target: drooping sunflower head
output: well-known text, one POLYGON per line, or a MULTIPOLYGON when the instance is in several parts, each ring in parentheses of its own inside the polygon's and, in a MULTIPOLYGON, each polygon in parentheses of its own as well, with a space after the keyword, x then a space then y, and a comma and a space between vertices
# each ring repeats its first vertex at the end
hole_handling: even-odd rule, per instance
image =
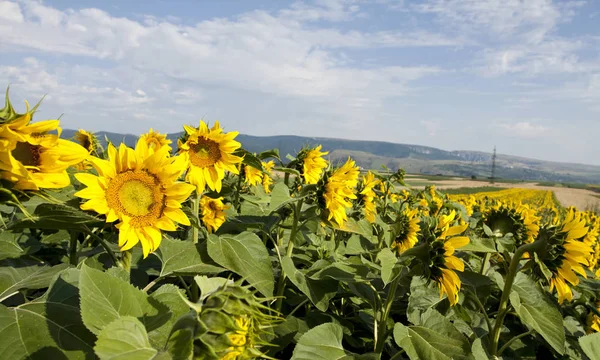
POLYGON ((111 143, 108 147, 108 161, 91 156, 90 161, 98 173, 98 176, 86 173, 79 173, 74 176, 86 187, 74 195, 89 200, 81 205, 82 210, 89 210, 106 216, 106 222, 120 221, 116 226, 119 230, 119 245, 122 251, 130 249, 138 243, 142 245, 144 257, 158 248, 162 239, 161 230, 172 231, 177 230, 176 223, 190 226, 189 218, 181 209, 182 205, 193 191, 194 186, 176 181, 188 165, 186 155, 170 157, 167 149, 163 148, 156 152, 150 151, 146 142, 140 139, 133 150, 122 143, 117 150, 111 143))
POLYGON ((418 241, 418 235, 420 231, 420 224, 419 226, 420 219, 418 216, 418 209, 411 209, 406 207, 398 213, 395 222, 391 225, 393 237, 391 246, 399 255, 405 251, 415 246, 418 241))
POLYGON ((248 288, 229 282, 208 294, 202 294, 200 306, 192 306, 198 313, 197 317, 200 328, 204 330, 197 338, 194 344, 196 355, 201 355, 205 358, 224 360, 234 360, 262 358, 264 355, 260 348, 269 344, 267 339, 272 333, 272 327, 279 323, 279 318, 268 314, 269 309, 262 304, 262 300, 258 298, 248 288))
POLYGON ((58 120, 50 120, 32 124, 28 123, 21 126, 8 128, 15 123, 0 125, 0 177, 13 183, 15 188, 21 190, 56 189, 68 186, 70 182, 66 169, 71 166, 81 162, 88 156, 88 151, 79 145, 67 140, 60 139, 60 129, 58 120))
POLYGON ((451 213, 444 215, 439 215, 437 220, 436 231, 437 239, 430 244, 429 255, 428 274, 429 280, 433 280, 437 283, 440 290, 440 299, 446 294, 451 305, 455 305, 458 301, 458 296, 461 286, 461 282, 455 271, 464 271, 464 265, 463 261, 454 255, 456 249, 466 246, 470 241, 467 236, 460 236, 468 228, 468 224, 460 225, 452 225, 457 221, 454 209, 451 213))
POLYGON ((257 185, 261 183, 263 178, 263 173, 262 169, 259 169, 249 165, 245 165, 244 168, 245 182, 250 185, 253 186, 257 185))
MULTIPOLYGON (((565 300, 571 301, 573 297, 572 291, 569 284, 576 285, 580 282, 577 274, 586 277, 584 266, 589 266, 589 259, 594 249, 589 245, 582 241, 583 237, 587 234, 588 229, 577 211, 569 211, 564 220, 557 226, 550 225, 546 226, 540 230, 539 239, 544 242, 544 246, 536 251, 540 260, 551 273, 552 277, 548 280, 551 293, 555 287, 558 294, 558 301, 562 304, 565 300)), ((534 273, 540 277, 544 277, 542 273, 534 263, 534 273)))
POLYGON ((198 194, 203 192, 207 187, 219 193, 222 187, 222 181, 225 176, 225 170, 235 174, 239 174, 238 165, 242 163, 243 158, 233 154, 241 147, 240 143, 234 140, 239 132, 234 132, 224 133, 217 120, 210 130, 204 121, 200 121, 200 126, 196 128, 189 126, 184 126, 187 136, 186 140, 180 144, 179 153, 188 155, 189 161, 188 171, 186 177, 187 181, 196 186, 198 194))
POLYGON ((210 233, 214 232, 225 222, 226 218, 225 210, 230 206, 224 204, 222 197, 214 199, 207 196, 202 196, 200 202, 201 218, 202 222, 210 233))
POLYGON ((327 213, 328 220, 333 219, 341 227, 347 218, 346 210, 352 207, 350 200, 357 198, 354 191, 358 183, 359 170, 354 161, 349 158, 345 164, 341 167, 327 174, 323 178, 323 188, 320 192, 320 201, 327 213))
POLYGON ((314 148, 307 148, 300 151, 297 158, 301 166, 300 170, 305 183, 308 184, 317 184, 325 168, 327 168, 328 164, 324 157, 328 152, 321 152, 322 144, 314 148))
POLYGON ((517 247, 525 243, 530 243, 534 241, 539 232, 539 217, 535 216, 535 211, 526 205, 506 203, 499 203, 494 206, 489 207, 483 216, 483 222, 492 232, 498 238, 503 237, 508 234, 512 234, 517 247))
POLYGON ((269 160, 268 162, 264 162, 262 163, 264 171, 265 171, 263 175, 262 182, 263 187, 265 192, 267 194, 271 192, 270 186, 273 182, 272 178, 271 177, 271 173, 273 169, 275 166, 275 164, 273 160, 269 160))
POLYGON ((151 127, 149 132, 141 135, 140 138, 147 143, 149 149, 156 151, 163 147, 167 147, 169 154, 172 150, 170 144, 173 142, 169 139, 167 139, 167 135, 156 132, 151 127))
POLYGON ((74 137, 74 141, 83 147, 91 154, 96 155, 99 144, 97 137, 91 132, 81 129, 80 129, 75 133, 74 137))

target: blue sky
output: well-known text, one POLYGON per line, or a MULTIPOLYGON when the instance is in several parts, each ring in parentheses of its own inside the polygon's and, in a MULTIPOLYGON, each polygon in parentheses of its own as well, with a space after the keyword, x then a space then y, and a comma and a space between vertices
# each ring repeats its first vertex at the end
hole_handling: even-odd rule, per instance
POLYGON ((163 132, 179 132, 184 124, 220 120, 225 129, 253 135, 289 134, 371 140, 427 145, 449 150, 492 150, 495 144, 501 153, 558 161, 600 164, 600 1, 495 0, 428 0, 420 1, 378 0, 252 1, 248 0, 96 1, 0 1, 0 84, 11 84, 11 99, 20 105, 25 98, 32 102, 47 94, 37 120, 62 116, 63 127, 135 133, 147 131, 150 127, 163 132))

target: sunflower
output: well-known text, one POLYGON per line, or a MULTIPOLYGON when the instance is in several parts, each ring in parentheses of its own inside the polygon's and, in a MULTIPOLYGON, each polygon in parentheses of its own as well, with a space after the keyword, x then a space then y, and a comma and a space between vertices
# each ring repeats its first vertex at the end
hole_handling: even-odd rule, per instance
POLYGON ((461 282, 455 271, 464 271, 464 264, 462 260, 454 256, 455 249, 466 246, 470 241, 467 236, 456 236, 463 233, 468 228, 468 224, 456 226, 451 226, 456 220, 456 213, 453 209, 448 215, 439 215, 435 231, 437 238, 431 243, 429 272, 430 278, 437 282, 440 290, 440 299, 446 294, 451 305, 455 305, 458 301, 458 296, 461 286, 461 282))
POLYGON ((252 166, 246 165, 245 167, 244 165, 245 182, 252 186, 253 186, 257 185, 262 182, 263 175, 261 170, 252 166))
POLYGON ((362 196, 362 200, 364 207, 365 218, 371 223, 374 223, 376 218, 376 207, 374 201, 376 194, 373 188, 380 182, 375 177, 373 173, 369 171, 362 179, 362 190, 359 192, 362 196))
POLYGON ((420 231, 418 212, 418 209, 411 209, 407 207, 399 213, 394 224, 392 226, 396 231, 396 236, 392 245, 392 249, 395 249, 399 255, 405 251, 415 246, 418 241, 418 235, 420 231))
POLYGON ((271 172, 275 165, 274 161, 270 159, 270 161, 262 163, 265 173, 263 174, 262 183, 264 190, 267 194, 271 192, 270 187, 270 186, 273 182, 272 178, 271 177, 271 172))
POLYGON ((304 178, 306 184, 317 184, 320 178, 323 171, 327 166, 327 161, 322 157, 328 154, 328 152, 321 152, 322 145, 320 145, 315 148, 309 149, 301 152, 298 157, 302 162, 302 175, 304 178))
POLYGON ((549 281, 549 286, 551 293, 555 287, 558 294, 558 300, 561 304, 566 300, 571 301, 573 297, 572 291, 568 283, 576 286, 579 282, 578 274, 587 278, 583 265, 589 266, 589 257, 593 250, 591 246, 581 241, 588 231, 584 220, 581 219, 581 214, 571 209, 568 213, 562 224, 556 227, 545 228, 540 238, 546 239, 547 245, 537 253, 544 264, 552 273, 552 277, 549 281))
MULTIPOLYGON (((590 312, 587 317, 587 331, 585 331, 589 334, 595 332, 600 332, 600 317, 597 316, 594 312, 590 312)), ((596 300, 595 305, 596 310, 600 312, 600 300, 596 300)))
POLYGON ((162 238, 161 230, 170 231, 176 230, 176 223, 190 226, 190 220, 181 209, 182 204, 194 190, 194 186, 176 181, 187 166, 187 155, 169 157, 168 149, 164 147, 155 152, 150 150, 147 143, 141 139, 137 142, 135 150, 121 144, 117 150, 111 143, 107 148, 108 160, 91 157, 90 161, 98 173, 98 176, 86 173, 79 173, 74 176, 87 187, 79 191, 74 196, 89 200, 81 205, 81 209, 94 211, 100 214, 106 215, 106 222, 120 221, 116 226, 119 230, 119 245, 122 251, 128 250, 140 242, 145 257, 159 247, 162 238))
POLYGON ((508 204, 499 202, 488 208, 483 217, 483 223, 493 232, 496 237, 502 237, 509 233, 513 235, 514 240, 517 247, 525 243, 530 243, 534 241, 538 235, 540 229, 539 224, 540 218, 535 214, 535 210, 531 209, 528 205, 520 204, 508 204))
POLYGON ((153 128, 150 128, 149 132, 141 135, 140 138, 147 143, 148 147, 149 148, 155 151, 163 147, 163 146, 167 148, 169 153, 173 150, 170 145, 173 142, 167 138, 167 136, 154 131, 153 128))
POLYGON ((186 133, 186 137, 185 142, 180 143, 179 150, 180 154, 189 154, 189 165, 186 180, 190 183, 196 186, 198 194, 203 192, 207 186, 212 190, 220 193, 222 186, 222 181, 227 170, 235 174, 240 174, 237 165, 241 163, 243 158, 232 154, 241 147, 240 143, 234 140, 239 132, 234 132, 224 133, 217 120, 214 125, 210 130, 205 122, 200 120, 200 126, 196 128, 189 126, 184 126, 186 133))
MULTIPOLYGON (((86 131, 80 128, 74 135, 73 140, 88 151, 88 154, 95 156, 98 156, 98 148, 100 147, 99 142, 96 136, 91 132, 86 131)), ((74 166, 78 171, 84 171, 91 168, 91 163, 86 159, 74 166)))
POLYGON ((0 126, 0 173, 0 177, 14 183, 14 188, 22 190, 37 190, 41 188, 55 189, 67 187, 70 183, 70 179, 66 171, 68 167, 79 163, 88 156, 87 151, 81 146, 70 141, 60 139, 59 121, 55 120, 44 121, 37 123, 29 124, 30 117, 28 113, 21 117, 28 121, 18 119, 12 123, 0 126), (57 131, 57 134, 50 134, 49 131, 57 131), (16 122, 20 122, 18 126, 12 127, 16 122))
POLYGON ((323 196, 325 207, 328 211, 328 220, 333 219, 341 227, 347 218, 346 209, 352 207, 352 203, 348 200, 357 198, 354 193, 354 189, 358 183, 359 170, 354 161, 349 158, 343 166, 334 171, 331 175, 327 176, 325 183, 325 190, 323 196))
POLYGON ((224 205, 222 197, 215 199, 205 196, 203 196, 200 200, 201 218, 202 222, 211 233, 217 230, 225 221, 225 211, 229 206, 224 205))

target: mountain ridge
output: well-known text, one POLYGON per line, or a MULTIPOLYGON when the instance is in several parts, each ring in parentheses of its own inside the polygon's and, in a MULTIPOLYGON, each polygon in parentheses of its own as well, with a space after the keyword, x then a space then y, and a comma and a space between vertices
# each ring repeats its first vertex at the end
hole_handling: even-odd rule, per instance
MULTIPOLYGON (((490 176, 492 154, 482 151, 460 150, 448 151, 429 146, 413 144, 403 144, 384 141, 358 140, 290 135, 258 136, 239 134, 236 138, 246 150, 257 153, 274 148, 278 148, 283 159, 287 153, 294 155, 304 146, 322 145, 324 151, 329 151, 331 161, 340 161, 351 155, 362 168, 376 169, 384 165, 392 169, 403 168, 408 172, 427 174, 485 178, 490 176)), ((532 181, 574 182, 579 183, 600 184, 600 166, 574 163, 555 162, 512 155, 497 154, 496 167, 496 176, 502 178, 532 181)), ((134 146, 138 135, 100 131, 96 134, 103 144, 105 138, 114 143, 124 142, 129 146, 134 146)), ((166 136, 176 144, 177 140, 182 133, 171 133, 166 136)), ((75 130, 65 129, 62 136, 69 138, 75 134, 75 130)))

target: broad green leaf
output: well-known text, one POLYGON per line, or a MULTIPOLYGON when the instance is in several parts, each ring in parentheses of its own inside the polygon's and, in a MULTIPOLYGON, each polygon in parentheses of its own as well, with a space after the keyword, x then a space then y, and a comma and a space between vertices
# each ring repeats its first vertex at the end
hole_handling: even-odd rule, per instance
POLYGON ((276 336, 272 342, 282 348, 293 342, 297 343, 301 336, 309 330, 309 328, 305 321, 299 318, 292 316, 287 316, 284 321, 276 326, 273 331, 276 336))
POLYGON ((377 255, 377 259, 380 263, 381 267, 381 277, 385 286, 393 280, 397 276, 399 272, 394 270, 396 264, 398 260, 394 252, 390 249, 386 247, 381 250, 377 255))
POLYGON ((578 339, 578 341, 582 349, 586 356, 587 356, 591 359, 600 359, 600 333, 594 333, 589 335, 583 336, 578 339))
POLYGON ((359 282, 366 282, 372 280, 367 278, 369 272, 369 268, 362 264, 352 264, 337 262, 321 268, 317 271, 306 276, 311 279, 316 280, 333 279, 344 283, 359 282))
POLYGON ((238 235, 223 235, 221 236, 211 235, 208 240, 207 245, 208 253, 212 259, 220 265, 234 272, 243 277, 253 286, 264 295, 268 297, 273 296, 274 282, 273 270, 268 251, 262 241, 256 234, 249 232, 245 232, 238 235))
POLYGON ((180 275, 213 274, 221 272, 225 270, 214 263, 214 262, 208 255, 205 245, 199 244, 193 244, 193 242, 177 240, 164 236, 159 249, 154 253, 160 260, 162 264, 162 268, 160 274, 161 278, 175 274, 180 275))
POLYGON ((42 203, 36 207, 31 219, 24 219, 14 223, 9 227, 12 229, 37 228, 38 229, 81 229, 85 227, 92 227, 102 225, 105 221, 94 216, 88 214, 76 208, 61 204, 56 204, 42 203))
POLYGON ((565 335, 562 316, 555 304, 539 287, 536 283, 523 273, 518 273, 513 284, 513 290, 510 295, 510 301, 516 312, 523 323, 531 327, 537 332, 559 353, 564 354, 565 335))
POLYGON ((170 315, 167 320, 159 327, 149 332, 149 338, 152 345, 156 348, 164 348, 166 344, 173 326, 181 316, 189 312, 190 309, 182 297, 185 297, 183 290, 172 284, 165 284, 152 294, 150 297, 168 308, 170 315))
POLYGON ((0 260, 8 258, 15 258, 19 257, 24 254, 24 250, 18 245, 18 240, 23 234, 14 233, 7 231, 2 231, 0 234, 0 260))
POLYGON ((410 359, 415 360, 423 359, 434 360, 469 359, 470 346, 464 337, 460 338, 453 337, 446 333, 442 333, 423 326, 412 326, 408 327, 400 323, 395 323, 393 334, 396 344, 406 351, 410 359))
POLYGON ((79 306, 80 300, 77 285, 79 277, 79 271, 75 269, 68 269, 61 273, 54 281, 44 296, 31 302, 12 308, 0 305, 0 359, 19 359, 27 357, 29 359, 89 359, 94 357, 93 345, 96 340, 94 335, 86 329, 82 321, 79 306))
POLYGON ((469 244, 465 246, 460 248, 461 251, 467 251, 487 253, 495 253, 499 250, 496 249, 495 243, 493 238, 484 238, 475 236, 471 236, 469 244))
POLYGON ((271 192, 271 199, 269 207, 269 212, 273 212, 279 208, 283 205, 293 200, 290 196, 289 192, 289 188, 282 182, 277 182, 274 186, 271 192))
POLYGON ((219 289, 223 287, 228 284, 233 283, 233 280, 219 277, 196 276, 194 279, 200 291, 200 300, 202 300, 219 289))
POLYGON ((294 350, 291 360, 331 360, 342 359, 348 355, 342 345, 343 331, 340 325, 333 323, 328 323, 317 326, 305 333, 299 340, 294 350))
POLYGON ((151 360, 159 352, 151 346, 146 330, 141 322, 134 317, 128 316, 124 316, 115 320, 106 326, 100 333, 94 349, 100 360, 151 360))
POLYGON ((426 280, 419 276, 416 276, 412 278, 410 286, 410 294, 407 311, 407 316, 410 322, 417 325, 421 324, 421 315, 431 308, 437 309, 441 311, 440 307, 448 304, 445 298, 440 298, 439 290, 432 284, 427 284, 426 280))
POLYGON ((199 330, 197 316, 195 312, 188 312, 188 313, 180 317, 174 325, 167 344, 167 352, 171 355, 173 360, 185 360, 193 358, 194 347, 193 342, 199 330))
POLYGON ((68 264, 62 264, 54 266, 50 266, 32 259, 27 259, 20 258, 16 259, 7 259, 0 261, 0 302, 22 289, 39 289, 48 287, 51 281, 56 274, 68 268, 68 264))
POLYGON ((275 149, 266 150, 258 154, 257 157, 261 160, 263 160, 271 158, 280 159, 279 149, 277 148, 273 148, 275 149))
POLYGON ((305 294, 318 309, 322 311, 327 311, 329 300, 334 297, 337 292, 338 286, 338 282, 334 280, 313 280, 305 276, 305 274, 298 270, 289 256, 283 257, 281 262, 282 268, 288 278, 301 292, 305 294))
POLYGON ((124 281, 101 271, 96 270, 84 265, 81 269, 80 279, 81 309, 83 321, 87 328, 95 334, 99 334, 107 325, 123 316, 132 316, 140 319, 149 332, 159 327, 167 321, 171 315, 166 306, 153 299, 149 299, 145 293, 124 281))

